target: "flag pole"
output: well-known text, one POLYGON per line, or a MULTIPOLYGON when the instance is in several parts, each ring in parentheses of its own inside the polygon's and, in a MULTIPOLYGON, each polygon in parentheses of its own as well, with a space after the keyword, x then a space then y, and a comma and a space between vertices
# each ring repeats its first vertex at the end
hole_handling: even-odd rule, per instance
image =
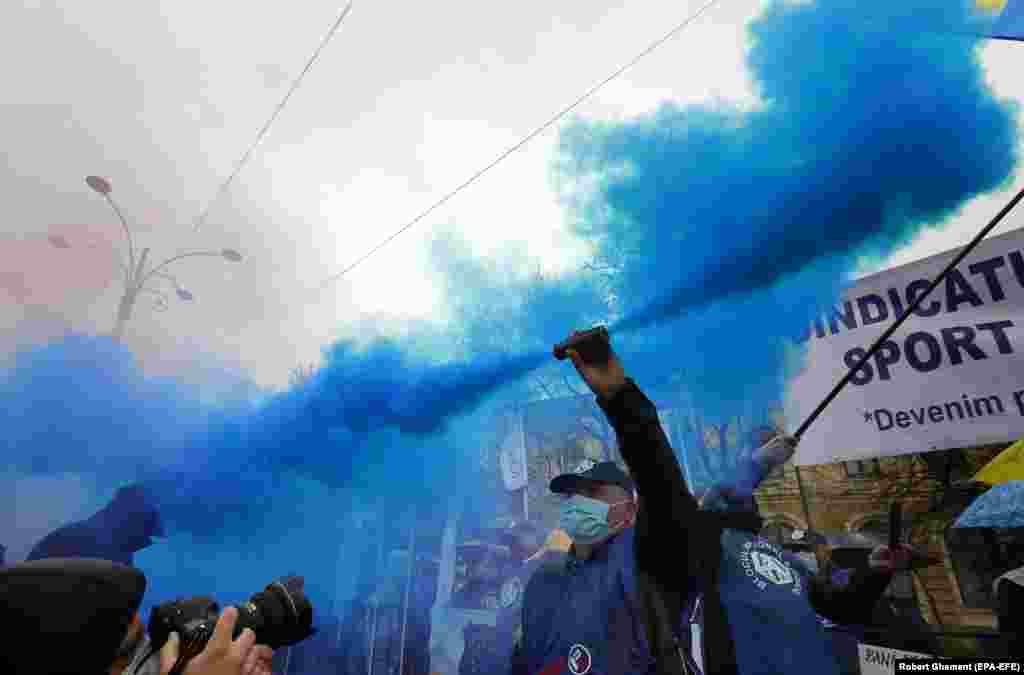
POLYGON ((888 327, 868 349, 866 353, 854 367, 850 368, 822 401, 800 426, 793 435, 796 440, 800 439, 814 422, 850 381, 854 375, 878 350, 938 286, 952 270, 956 268, 982 241, 1024 197, 1023 187, 999 212, 953 259, 939 275, 932 281, 924 292, 905 310, 901 316, 888 327))

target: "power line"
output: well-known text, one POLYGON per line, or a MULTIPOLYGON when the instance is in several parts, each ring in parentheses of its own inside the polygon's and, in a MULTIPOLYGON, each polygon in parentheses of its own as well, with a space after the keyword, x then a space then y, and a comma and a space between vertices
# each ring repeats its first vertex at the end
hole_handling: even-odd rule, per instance
POLYGON ((446 194, 406 224, 340 272, 325 279, 315 290, 318 293, 347 274, 396 238, 417 224, 500 163, 509 156, 520 149, 588 99, 599 90, 674 37, 707 10, 722 0, 711 0, 674 27, 667 33, 649 45, 635 57, 579 97, 525 137, 500 155, 461 184, 446 194))
POLYGON ((198 231, 203 224, 210 211, 223 195, 248 161, 254 151, 284 108, 302 81, 304 77, 317 60, 323 50, 331 40, 352 8, 354 1, 350 0, 308 61, 305 67, 292 83, 286 94, 257 135, 255 140, 245 152, 235 166, 233 171, 220 186, 214 196, 196 220, 193 231, 198 231))

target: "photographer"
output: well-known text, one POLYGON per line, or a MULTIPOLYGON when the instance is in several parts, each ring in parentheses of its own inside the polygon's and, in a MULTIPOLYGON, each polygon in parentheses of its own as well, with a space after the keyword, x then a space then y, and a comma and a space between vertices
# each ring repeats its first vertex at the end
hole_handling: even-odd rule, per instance
MULTIPOLYGON (((151 642, 145 632, 145 627, 137 613, 118 652, 118 656, 111 670, 111 675, 165 675, 169 673, 179 656, 180 637, 176 633, 172 633, 168 641, 159 652, 159 657, 151 656, 151 642)), ((272 675, 272 662, 274 650, 264 645, 253 645, 246 656, 242 670, 243 675, 272 675)), ((191 662, 185 673, 190 673, 192 668, 200 668, 195 673, 208 672, 202 669, 203 662, 211 658, 210 647, 217 639, 217 631, 222 630, 227 637, 231 635, 238 617, 237 609, 228 607, 221 616, 215 629, 213 637, 205 650, 191 662)), ((242 635, 251 635, 253 631, 248 630, 242 635)), ((222 672, 218 670, 209 672, 222 672)))
MULTIPOLYGON (((121 674, 135 661, 145 634, 138 612, 146 587, 145 577, 136 568, 97 559, 78 558, 74 559, 50 559, 17 564, 0 570, 0 617, 6 649, 0 650, 0 672, 16 675, 80 675, 121 674)), ((235 608, 227 608, 218 620, 212 637, 203 650, 188 663, 182 675, 267 675, 270 655, 269 648, 255 646, 256 635, 248 629, 235 640, 230 639, 239 615, 235 608)), ((161 675, 169 674, 179 655, 179 642, 173 635, 161 651, 158 663, 161 675)))
MULTIPOLYGON (((231 639, 238 617, 238 610, 232 606, 224 609, 218 620, 212 637, 202 652, 190 661, 182 675, 233 675, 237 673, 244 675, 271 675, 273 650, 268 647, 255 644, 255 633, 247 627, 235 641, 231 639)), ((171 671, 179 657, 180 639, 177 633, 172 633, 169 640, 160 651, 160 674, 165 675, 171 671)))

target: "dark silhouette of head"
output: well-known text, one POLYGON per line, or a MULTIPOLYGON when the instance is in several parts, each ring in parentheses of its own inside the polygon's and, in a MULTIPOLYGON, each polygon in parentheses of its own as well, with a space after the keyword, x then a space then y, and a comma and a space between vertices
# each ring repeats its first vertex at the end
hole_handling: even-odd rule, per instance
POLYGON ((149 547, 153 542, 153 537, 164 537, 165 533, 162 520, 152 497, 137 483, 119 489, 110 503, 100 513, 104 514, 106 522, 116 525, 119 539, 134 552, 149 547))
POLYGON ((102 510, 85 520, 64 525, 45 537, 33 548, 28 557, 29 561, 50 558, 96 558, 129 565, 133 564, 134 554, 152 545, 154 537, 165 536, 162 520, 153 500, 139 483, 119 488, 112 500, 102 510))

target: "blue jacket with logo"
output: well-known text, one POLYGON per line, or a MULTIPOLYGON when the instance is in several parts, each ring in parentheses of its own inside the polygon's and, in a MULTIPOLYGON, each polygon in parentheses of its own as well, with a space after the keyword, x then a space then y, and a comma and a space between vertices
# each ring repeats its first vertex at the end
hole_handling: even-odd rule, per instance
POLYGON ((656 409, 632 381, 609 401, 597 400, 617 433, 620 452, 627 463, 641 500, 636 524, 599 548, 589 560, 578 560, 572 554, 533 575, 524 595, 521 638, 512 660, 512 675, 642 675, 659 673, 650 644, 665 654, 665 637, 647 621, 644 598, 655 589, 685 646, 688 634, 679 624, 698 594, 705 598, 702 651, 705 675, 789 675, 806 672, 818 675, 838 675, 839 667, 809 599, 809 591, 790 556, 752 533, 730 527, 728 515, 699 512, 658 420, 656 409))
POLYGON ((628 528, 594 552, 588 560, 578 559, 572 554, 549 554, 544 564, 531 578, 524 595, 521 640, 514 672, 535 675, 641 675, 656 672, 648 641, 640 598, 635 551, 636 528, 628 528))

